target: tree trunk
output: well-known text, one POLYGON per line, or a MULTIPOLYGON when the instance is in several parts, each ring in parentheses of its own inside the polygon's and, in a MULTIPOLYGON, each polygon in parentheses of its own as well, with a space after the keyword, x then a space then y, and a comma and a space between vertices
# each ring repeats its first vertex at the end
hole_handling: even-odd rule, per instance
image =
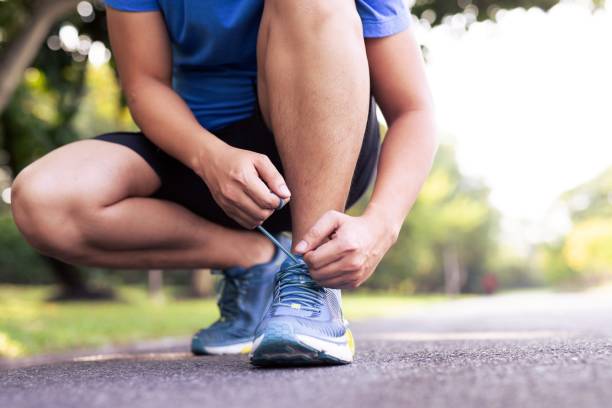
POLYGON ((209 269, 198 269, 192 271, 191 280, 191 296, 193 297, 200 298, 212 296, 214 293, 214 280, 211 274, 209 269))
POLYGON ((0 56, 0 112, 3 112, 21 81, 23 73, 33 61, 53 25, 62 17, 69 13, 77 4, 79 0, 41 0, 34 6, 35 10, 25 26, 20 31, 9 43, 4 51, 0 56))
POLYGON ((148 289, 150 298, 154 300, 158 300, 158 301, 163 299, 163 270, 148 270, 148 289))
POLYGON ((443 266, 444 272, 445 292, 449 295, 457 295, 461 293, 462 279, 462 268, 460 263, 458 251, 454 245, 443 248, 443 266))
POLYGON ((109 289, 90 288, 86 280, 80 270, 74 266, 65 263, 56 259, 44 256, 44 258, 50 266, 55 277, 60 285, 59 292, 54 295, 49 299, 52 301, 87 301, 98 300, 102 301, 116 298, 113 291, 109 289))

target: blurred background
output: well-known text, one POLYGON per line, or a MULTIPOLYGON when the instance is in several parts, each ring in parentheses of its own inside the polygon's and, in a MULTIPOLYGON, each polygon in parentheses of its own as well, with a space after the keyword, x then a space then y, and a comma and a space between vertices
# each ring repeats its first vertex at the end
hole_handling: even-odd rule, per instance
MULTIPOLYGON (((396 244, 364 287, 346 296, 346 313, 353 318, 379 316, 458 296, 477 296, 512 290, 580 290, 607 285, 612 273, 612 2, 584 0, 417 0, 411 7, 415 31, 422 46, 437 107, 441 146, 432 172, 396 244)), ((60 145, 109 131, 136 129, 120 91, 109 46, 103 1, 47 0, 0 0, 0 357, 16 357, 80 347, 188 334, 215 319, 214 278, 207 270, 151 271, 116 271, 75 267, 36 254, 19 235, 10 215, 11 180, 24 166, 60 145)))

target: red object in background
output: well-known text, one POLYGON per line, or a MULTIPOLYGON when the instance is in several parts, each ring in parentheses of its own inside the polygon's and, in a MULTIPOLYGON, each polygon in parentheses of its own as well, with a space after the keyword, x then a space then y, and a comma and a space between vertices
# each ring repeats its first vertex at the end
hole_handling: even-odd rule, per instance
POLYGON ((498 281, 496 276, 490 273, 485 273, 481 279, 481 286, 484 292, 484 293, 489 295, 494 293, 498 288, 498 281))

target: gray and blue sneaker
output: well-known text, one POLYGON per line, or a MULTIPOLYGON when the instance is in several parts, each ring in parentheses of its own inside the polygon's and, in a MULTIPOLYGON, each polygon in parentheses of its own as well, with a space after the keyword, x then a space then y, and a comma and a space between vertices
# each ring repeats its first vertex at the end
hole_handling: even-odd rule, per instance
POLYGON ((342 315, 340 290, 324 288, 317 284, 310 276, 307 266, 301 257, 294 255, 295 261, 289 258, 284 261, 275 281, 273 301, 256 331, 250 363, 259 366, 323 365, 346 364, 353 362, 354 350, 354 341, 350 330, 342 315))
MULTIPOLYGON (((277 247, 275 254, 272 260, 268 263, 256 265, 247 269, 236 267, 222 271, 223 278, 217 303, 220 311, 220 318, 209 327, 199 331, 192 337, 191 350, 195 355, 220 354, 234 354, 247 353, 251 351, 256 328, 261 319, 271 302, 275 276, 280 266, 287 256, 277 247)), ((282 234, 276 237, 283 247, 290 248, 291 244, 290 236, 282 234)))

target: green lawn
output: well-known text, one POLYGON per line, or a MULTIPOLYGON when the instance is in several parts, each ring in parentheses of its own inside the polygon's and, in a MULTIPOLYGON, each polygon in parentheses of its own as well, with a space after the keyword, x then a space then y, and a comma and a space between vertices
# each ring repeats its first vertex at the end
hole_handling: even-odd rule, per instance
MULTIPOLYGON (((166 301, 156 302, 149 299, 144 289, 139 287, 124 287, 119 290, 120 302, 72 303, 64 304, 44 302, 50 293, 51 288, 6 286, 0 285, 0 357, 15 357, 70 350, 74 348, 126 343, 146 339, 152 339, 168 336, 186 336, 215 320, 217 313, 214 300, 177 300, 168 295, 166 301)), ((444 300, 443 296, 412 296, 408 297, 362 294, 344 296, 344 309, 348 320, 405 313, 429 303, 444 300)))

